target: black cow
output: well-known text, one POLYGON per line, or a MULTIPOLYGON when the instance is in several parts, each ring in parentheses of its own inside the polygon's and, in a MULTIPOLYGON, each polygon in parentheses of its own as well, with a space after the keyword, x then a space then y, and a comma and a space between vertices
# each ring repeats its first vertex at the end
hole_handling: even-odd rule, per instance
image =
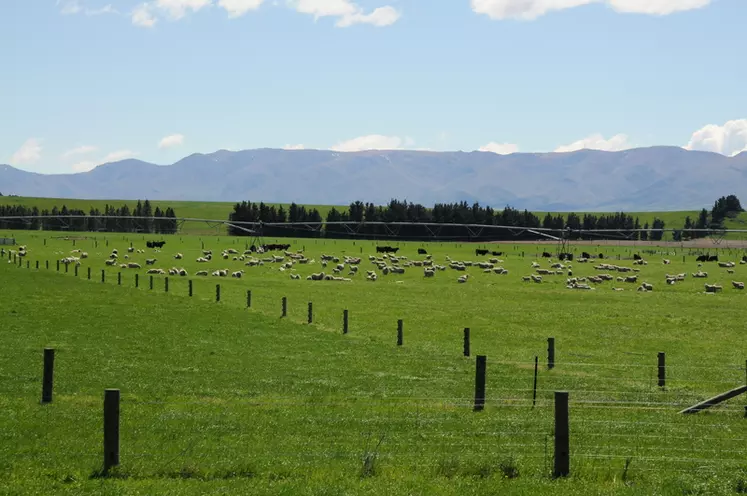
POLYGON ((742 257, 742 261, 746 263, 747 263, 747 255, 746 255, 742 257))
POLYGON ((709 256, 707 261, 710 262, 718 262, 719 260, 717 255, 713 255, 715 256, 709 256))
POLYGON ((377 253, 396 253, 400 249, 388 246, 377 246, 376 249, 377 253))
POLYGON ((600 259, 604 259, 604 255, 601 253, 599 253, 598 258, 600 259))
POLYGON ((489 251, 490 250, 484 249, 476 249, 475 252, 476 256, 483 256, 488 255, 489 251))
POLYGON ((634 261, 635 260, 640 260, 643 258, 638 254, 633 254, 634 261))
POLYGON ((558 258, 560 259, 558 260, 565 261, 563 260, 572 261, 573 259, 573 254, 571 253, 560 253, 558 258))
POLYGON ((550 258, 553 256, 550 253, 545 251, 545 252, 542 253, 542 257, 546 258, 550 258))
POLYGON ((427 251, 425 249, 419 248, 418 250, 418 254, 421 255, 427 255, 427 251))
POLYGON ((587 259, 592 258, 590 254, 587 252, 582 252, 582 258, 586 258, 587 259))
POLYGON ((493 257, 494 256, 498 257, 503 255, 503 252, 501 251, 494 251, 491 253, 493 257))
POLYGON ((699 255, 696 259, 697 262, 706 262, 708 257, 706 256, 708 255, 699 255))
POLYGON ((166 241, 147 241, 146 244, 148 248, 161 248, 165 245, 166 241))

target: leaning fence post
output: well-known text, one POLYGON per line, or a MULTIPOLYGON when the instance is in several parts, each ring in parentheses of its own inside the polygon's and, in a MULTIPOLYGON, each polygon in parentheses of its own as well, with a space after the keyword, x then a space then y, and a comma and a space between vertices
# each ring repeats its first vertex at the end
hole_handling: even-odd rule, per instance
POLYGON ((666 373, 665 356, 665 352, 658 352, 658 387, 665 387, 666 381, 666 373))
POLYGON ((43 375, 43 383, 41 404, 52 402, 53 392, 53 380, 54 358, 55 350, 51 348, 44 348, 43 375))
POLYGON ((553 337, 547 338, 548 346, 547 365, 548 369, 553 369, 555 365, 555 338, 553 337))
POLYGON ((553 475, 555 478, 568 476, 570 471, 569 442, 569 421, 568 398, 568 392, 562 391, 555 391, 555 432, 554 455, 554 468, 553 475))
POLYGON ((470 328, 464 328, 463 334, 463 354, 466 358, 470 356, 470 328))
POLYGON ((397 324, 397 346, 402 346, 403 344, 403 321, 402 319, 398 319, 397 324))
POLYGON ((347 309, 346 308, 343 312, 343 334, 347 334, 348 333, 349 313, 347 309))
POLYGON ((474 403, 474 411, 483 411, 485 403, 486 381, 486 356, 482 355, 478 355, 476 358, 475 392, 474 403))
POLYGON ((106 472, 112 467, 119 465, 119 432, 120 402, 120 391, 117 389, 106 389, 104 400, 104 472, 106 472))

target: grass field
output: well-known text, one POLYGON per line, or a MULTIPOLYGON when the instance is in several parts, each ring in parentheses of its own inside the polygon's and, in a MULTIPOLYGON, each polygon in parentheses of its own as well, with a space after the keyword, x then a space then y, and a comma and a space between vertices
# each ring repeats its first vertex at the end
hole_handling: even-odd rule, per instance
MULTIPOLYGON (((170 206, 174 209, 178 217, 218 220, 228 220, 228 216, 233 210, 234 202, 199 202, 177 201, 152 201, 153 208, 159 207, 165 209, 170 206)), ((106 204, 113 205, 117 208, 127 204, 132 210, 137 202, 129 200, 92 200, 16 197, 0 197, 0 204, 7 205, 17 205, 36 206, 40 209, 51 209, 55 206, 60 207, 65 204, 68 208, 84 209, 87 213, 92 207, 103 210, 106 204)), ((642 228, 647 222, 650 226, 655 218, 663 219, 666 228, 682 228, 686 217, 690 216, 694 222, 697 218, 699 211, 670 211, 668 212, 626 212, 631 215, 639 218, 642 228)), ((187 222, 182 229, 182 233, 195 235, 204 234, 225 234, 225 228, 221 227, 217 228, 211 227, 202 222, 187 222)), ((742 213, 735 219, 727 220, 726 227, 736 229, 747 229, 747 213, 742 213)), ((327 205, 306 205, 307 208, 317 208, 324 219, 332 206, 327 205)), ((541 220, 548 212, 534 212, 541 220)), ((287 209, 289 204, 268 203, 268 205, 282 206, 287 209)), ((568 212, 553 212, 553 215, 559 214, 565 217, 568 212)), ((339 209, 346 210, 348 206, 335 206, 339 209)), ((592 213, 596 215, 605 215, 602 213, 592 213)), ((668 239, 672 234, 666 233, 668 239)), ((585 213, 578 213, 581 217, 585 213)))
MULTIPOLYGON (((638 293, 634 284, 605 282, 594 291, 566 290, 565 275, 547 276, 542 284, 521 282, 531 265, 544 246, 500 244, 489 248, 502 251, 507 275, 487 274, 472 266, 467 284, 457 284, 458 271, 448 269, 426 279, 418 266, 385 276, 366 259, 375 252, 373 242, 287 240, 317 262, 293 267, 303 279, 294 281, 273 262, 255 268, 218 256, 207 265, 195 261, 203 250, 244 249, 245 238, 169 236, 161 253, 132 254, 131 262, 157 257, 156 268, 185 267, 190 277, 170 277, 166 294, 164 276, 155 276, 152 291, 145 270, 105 267, 104 261, 115 247, 122 258, 130 244, 145 249, 143 236, 110 235, 72 241, 41 233, 12 233, 29 251, 20 264, 0 263, 3 297, 0 357, 0 493, 202 494, 228 491, 253 494, 734 494, 747 485, 747 427, 743 397, 692 416, 678 415, 682 408, 745 383, 745 293, 732 289, 730 280, 747 280, 747 265, 736 265, 734 275, 707 263, 707 280, 690 278, 698 268, 691 255, 669 248, 647 257, 638 279, 654 283, 654 292, 638 293), (101 416, 103 389, 114 387, 122 390, 121 466, 107 478, 97 476, 102 457, 101 416), (553 454, 553 393, 558 390, 570 391, 571 478, 551 480, 553 454), (349 282, 305 280, 306 275, 320 271, 321 254, 363 256, 360 273, 349 282), (42 348, 56 348, 54 403, 40 406, 42 348), (487 355, 487 400, 484 412, 472 412, 476 354, 487 355), (89 252, 78 273, 55 262, 75 249, 89 252), (241 279, 193 276, 198 269, 247 270, 241 279), (657 352, 667 353, 667 387, 657 388, 657 352), (557 339, 556 367, 549 371, 545 365, 548 336, 557 339), (536 407, 532 408, 534 356, 540 359, 536 407), (664 274, 688 272, 686 280, 673 286, 664 285, 664 274), (462 356, 463 328, 471 328, 471 357, 462 356), (703 282, 724 284, 723 293, 703 295, 703 282), (397 318, 404 321, 404 346, 396 346, 397 318), (341 334, 343 309, 350 310, 349 334, 341 334), (314 323, 307 324, 307 302, 314 302, 314 323), (380 274, 376 283, 364 280, 369 268, 380 274), (282 296, 288 300, 288 317, 280 318, 282 296), (252 290, 252 308, 246 309, 246 290, 252 290), (216 284, 221 285, 221 302, 215 302, 216 284), (193 280, 194 297, 188 297, 188 281, 193 280)), ((400 254, 418 260, 417 248, 423 246, 439 265, 447 259, 476 260, 474 245, 399 243, 400 254)), ((630 248, 606 247, 609 262, 632 267, 630 248)), ((593 264, 573 264, 574 277, 597 274, 593 264)), ((721 252, 722 259, 738 260, 743 252, 721 252)))

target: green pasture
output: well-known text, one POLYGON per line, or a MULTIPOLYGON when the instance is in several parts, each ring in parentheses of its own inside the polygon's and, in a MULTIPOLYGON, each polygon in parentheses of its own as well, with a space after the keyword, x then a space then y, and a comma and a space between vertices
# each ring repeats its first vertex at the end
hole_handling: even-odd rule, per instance
MULTIPOLYGON (((253 267, 219 256, 223 249, 245 250, 248 238, 168 236, 161 252, 146 249, 144 236, 14 232, 7 234, 28 247, 25 258, 6 254, 0 265, 2 292, 0 364, 0 493, 205 494, 228 492, 252 494, 735 494, 747 485, 747 426, 743 396, 693 416, 679 415, 682 408, 745 383, 747 293, 732 288, 731 281, 747 281, 747 265, 736 265, 732 274, 712 263, 704 264, 708 279, 691 279, 698 267, 690 250, 648 248, 638 279, 654 284, 654 292, 636 292, 637 284, 605 282, 592 291, 566 289, 566 275, 545 276, 542 284, 523 282, 534 260, 549 269, 549 261, 537 256, 548 246, 492 244, 509 275, 486 274, 474 266, 461 273, 450 269, 424 279, 422 266, 386 276, 367 259, 376 252, 374 241, 283 240, 316 262, 280 272, 278 262, 253 267), (100 477, 102 442, 102 404, 104 388, 121 389, 121 466, 107 477, 100 477), (560 389, 570 394, 571 478, 553 481, 553 394, 560 389), (321 255, 363 257, 359 272, 350 282, 305 280, 308 274, 322 271, 321 255), (40 406, 42 349, 56 348, 55 401, 40 406), (484 412, 473 412, 475 357, 487 355, 487 402, 484 412), (154 275, 152 291, 144 259, 157 258, 156 268, 186 268, 188 277, 168 276, 154 275), (246 270, 242 278, 194 276, 196 270, 246 270), (657 387, 657 352, 667 353, 667 387, 657 387), (137 261, 143 269, 108 267, 103 262, 116 247, 120 262, 137 261), (89 253, 77 270, 56 261, 79 249, 89 253), (547 370, 547 337, 556 339, 556 367, 547 370), (463 328, 471 328, 471 357, 463 356, 463 328), (685 282, 665 286, 665 275, 685 272, 685 282), (536 405, 532 407, 534 359, 539 359, 536 405), (704 295, 703 283, 724 285, 720 294, 704 295), (397 347, 397 319, 404 320, 404 345, 397 347), (214 251, 211 263, 195 262, 205 248, 214 251), (342 314, 349 310, 349 334, 342 335, 342 314), (281 298, 288 298, 288 316, 281 318, 281 298), (124 257, 130 244, 146 253, 124 257), (377 271, 376 282, 365 280, 366 270, 377 271), (307 324, 308 303, 313 302, 313 323, 307 324), (456 281, 464 272, 471 276, 465 285, 456 281), (190 279, 195 296, 187 296, 190 279)), ((411 260, 422 260, 416 249, 425 248, 437 264, 447 265, 446 258, 478 262, 474 245, 449 243, 392 243, 411 260)), ((633 248, 589 246, 588 251, 605 253, 609 263, 632 267, 633 248)), ((572 263, 574 277, 597 275, 593 264, 572 263)), ((739 260, 743 252, 720 250, 721 260, 739 260)))

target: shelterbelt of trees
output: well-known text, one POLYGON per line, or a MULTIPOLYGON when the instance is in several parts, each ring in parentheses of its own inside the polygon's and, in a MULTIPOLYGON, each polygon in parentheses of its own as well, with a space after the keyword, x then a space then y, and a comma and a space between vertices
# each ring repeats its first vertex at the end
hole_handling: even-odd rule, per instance
POLYGON ((154 211, 148 199, 143 202, 139 200, 132 211, 127 205, 117 208, 112 205, 106 205, 103 211, 92 207, 88 213, 80 209, 69 209, 65 204, 60 207, 55 206, 51 209, 40 209, 36 206, 18 205, 0 205, 0 229, 21 230, 77 231, 138 232, 164 234, 176 233, 178 228, 175 210, 170 207, 163 210, 157 206, 154 211), (27 219, 10 219, 6 217, 31 217, 27 219), (145 219, 133 219, 128 217, 145 217, 145 219))
MULTIPOLYGON (((616 229, 631 239, 658 241, 664 238, 665 222, 658 218, 642 224, 638 217, 622 212, 603 214, 557 214, 547 213, 542 217, 527 210, 518 210, 508 206, 500 211, 475 203, 470 205, 466 202, 435 205, 431 208, 405 201, 393 199, 385 207, 359 201, 351 203, 347 209, 331 208, 323 221, 319 210, 292 203, 286 211, 284 207, 246 201, 236 204, 228 219, 233 222, 296 223, 326 223, 321 233, 290 226, 263 226, 262 234, 266 236, 322 236, 334 238, 396 236, 403 239, 419 239, 437 236, 442 237, 495 240, 538 239, 536 234, 525 232, 519 234, 505 230, 488 229, 469 232, 462 226, 442 226, 436 231, 431 227, 415 225, 399 226, 393 229, 385 226, 366 224, 372 222, 399 222, 418 223, 498 225, 532 228, 565 229, 570 227, 573 239, 580 239, 583 235, 573 230, 616 229), (348 227, 330 223, 343 221, 350 223, 348 227)), ((712 229, 721 228, 726 218, 743 210, 737 196, 731 195, 717 199, 711 212, 704 208, 696 222, 688 217, 683 228, 673 231, 674 240, 704 236, 708 233, 695 232, 691 229, 712 229)), ((231 235, 249 235, 250 233, 234 227, 228 227, 231 235)))

